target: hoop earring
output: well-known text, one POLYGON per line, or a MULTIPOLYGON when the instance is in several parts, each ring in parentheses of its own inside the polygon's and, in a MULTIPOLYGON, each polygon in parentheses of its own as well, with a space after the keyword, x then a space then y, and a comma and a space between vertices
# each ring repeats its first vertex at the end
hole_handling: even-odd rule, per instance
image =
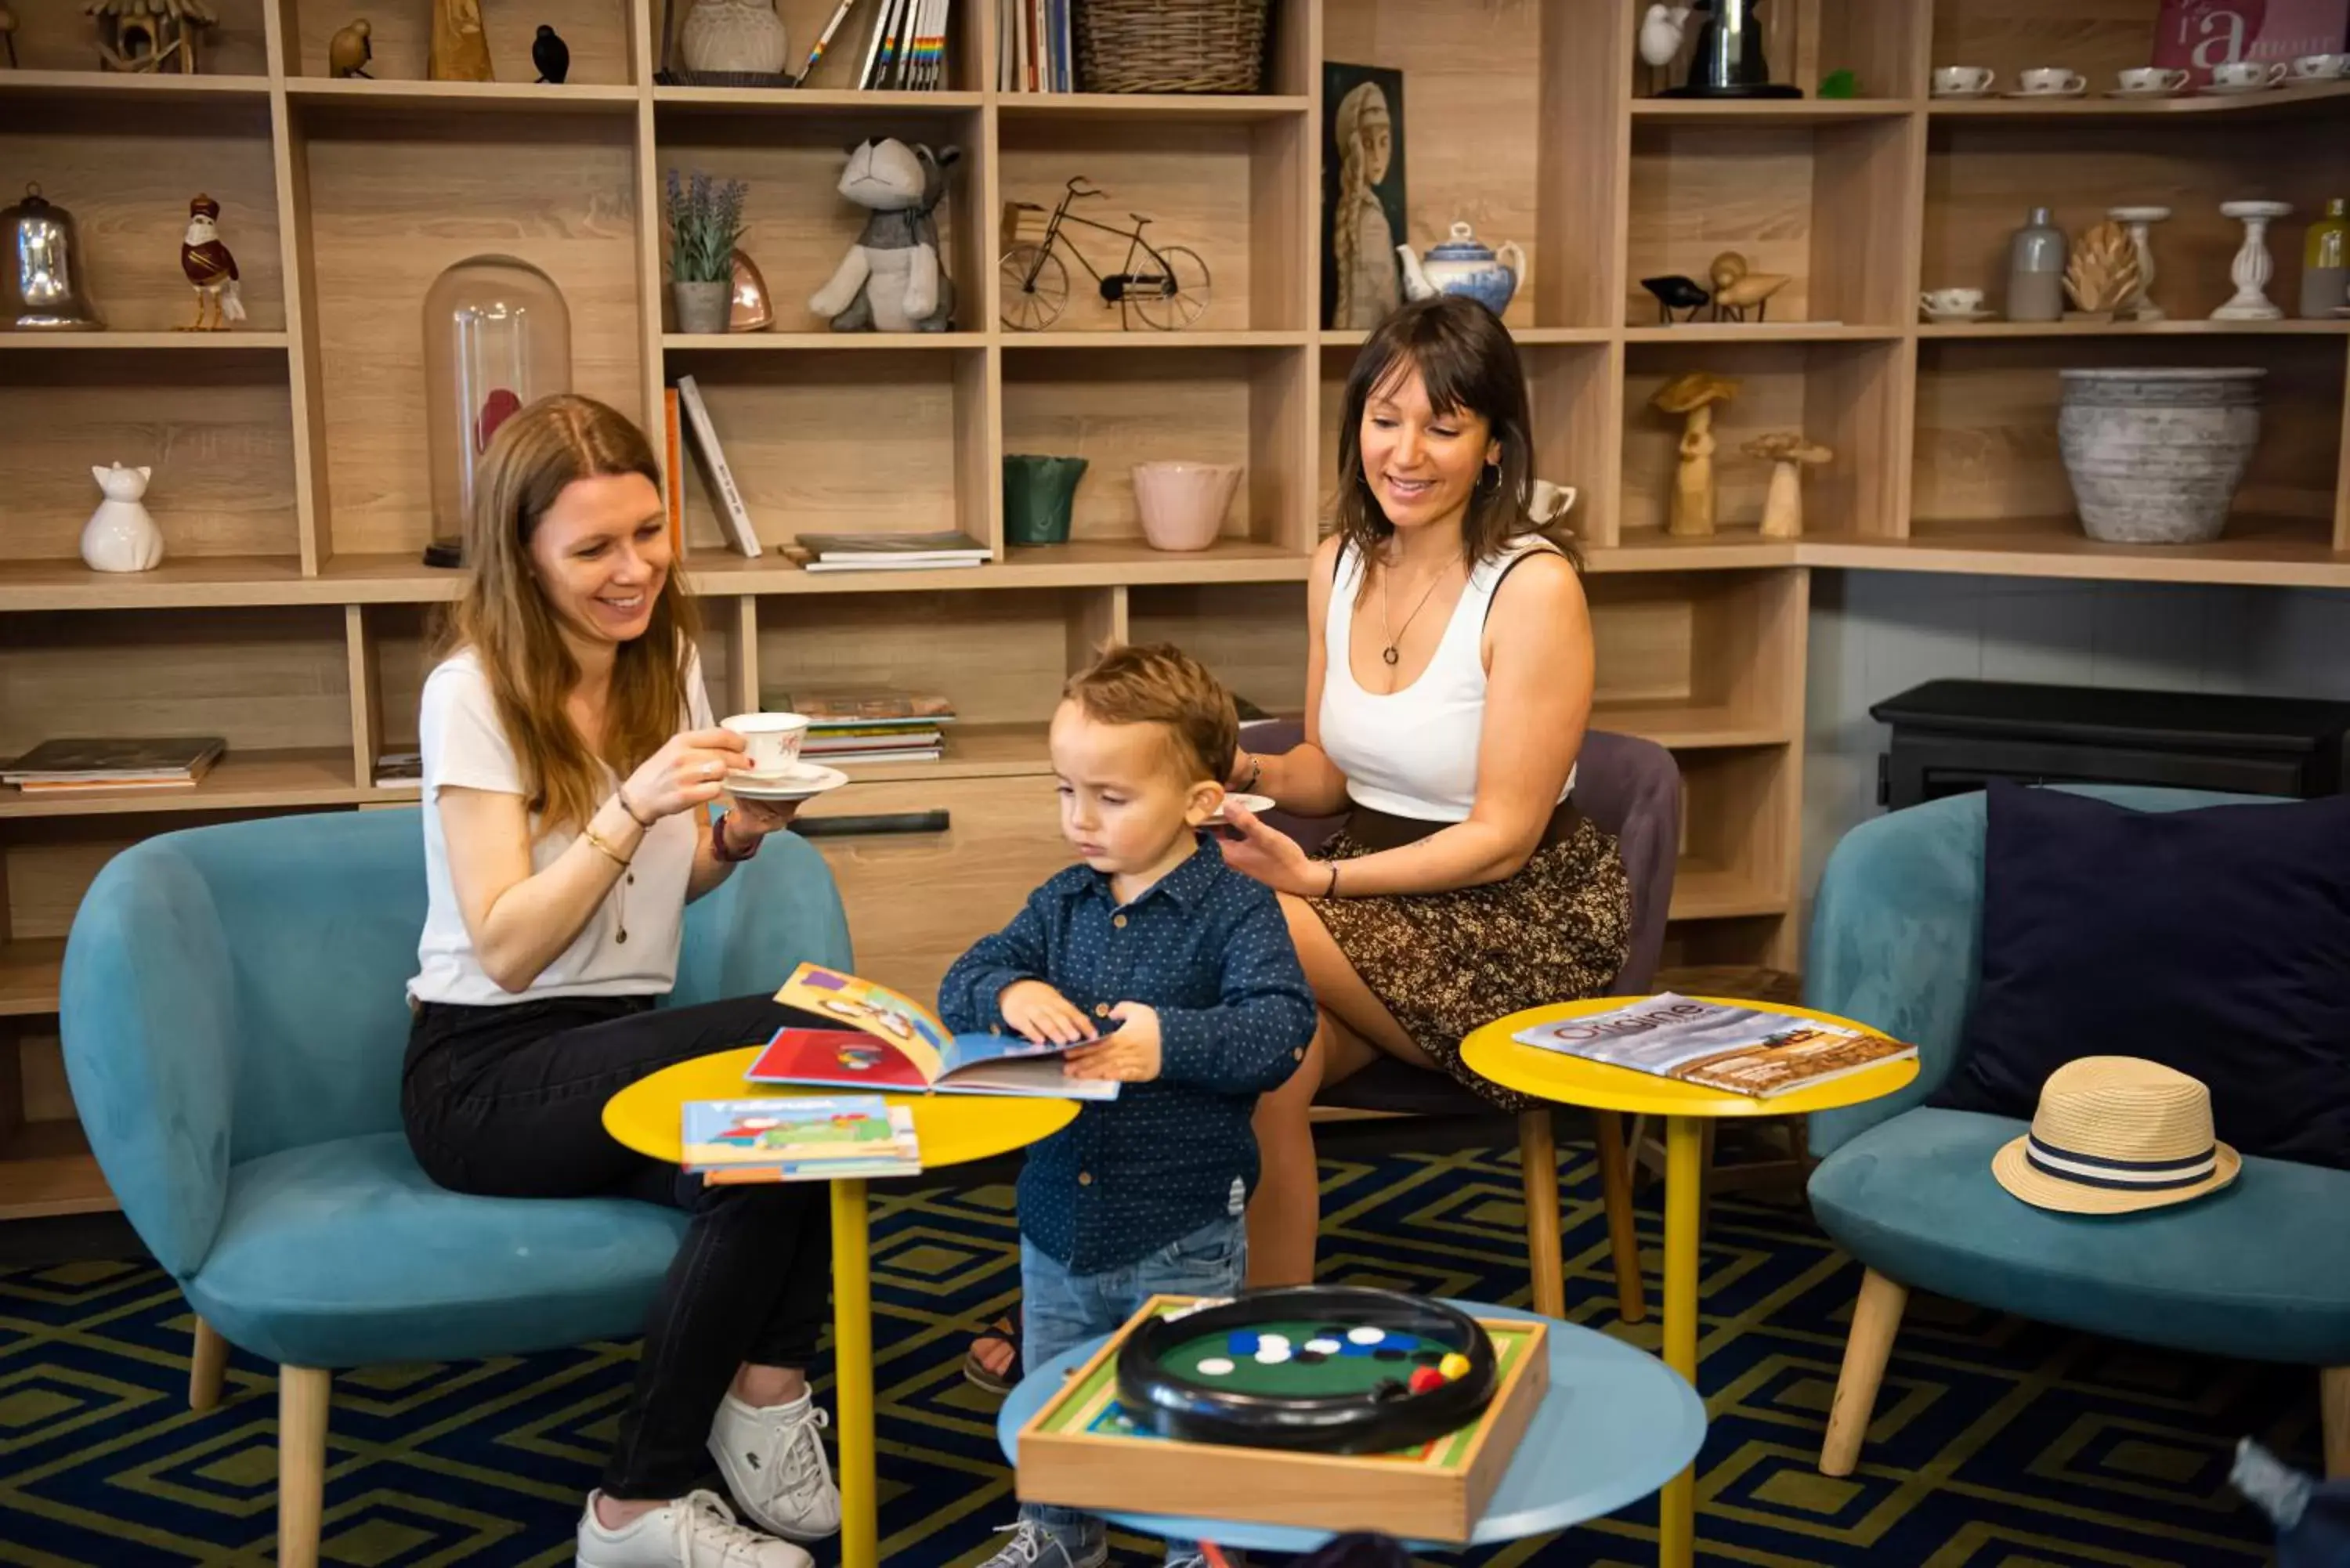
POLYGON ((1483 490, 1498 490, 1502 481, 1502 471, 1499 463, 1488 462, 1482 468, 1477 488, 1483 490))

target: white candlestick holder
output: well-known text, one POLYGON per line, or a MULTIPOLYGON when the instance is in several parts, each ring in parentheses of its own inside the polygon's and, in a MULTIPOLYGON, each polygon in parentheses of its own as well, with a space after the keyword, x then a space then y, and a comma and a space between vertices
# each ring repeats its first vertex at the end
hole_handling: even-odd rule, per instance
POLYGON ((2165 313, 2151 302, 2151 289, 2156 277, 2156 265, 2150 248, 2149 226, 2169 219, 2172 210, 2163 206, 2119 206, 2107 210, 2108 219, 2125 225, 2133 244, 2141 279, 2136 294, 2118 312, 2139 321, 2158 321, 2165 318, 2165 313))
POLYGON ((2265 241, 2267 224, 2292 213, 2290 203, 2269 201, 2240 201, 2223 203, 2220 210, 2225 217, 2241 221, 2245 226, 2244 241, 2232 264, 2230 276, 2238 290, 2232 298, 2211 314, 2214 320, 2272 320, 2281 318, 2282 311, 2267 298, 2263 291, 2274 274, 2265 241))

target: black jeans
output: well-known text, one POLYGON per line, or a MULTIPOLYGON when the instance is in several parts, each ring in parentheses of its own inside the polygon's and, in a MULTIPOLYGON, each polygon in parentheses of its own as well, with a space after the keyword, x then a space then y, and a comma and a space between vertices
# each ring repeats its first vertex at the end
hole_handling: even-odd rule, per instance
POLYGON ((603 1104, 618 1090, 676 1062, 764 1039, 783 1025, 823 1026, 816 1017, 758 996, 658 1011, 650 998, 564 998, 483 1006, 426 1003, 417 1009, 403 1071, 402 1112, 407 1137, 425 1173, 449 1189, 502 1198, 623 1195, 688 1210, 693 1218, 648 1318, 637 1381, 600 1485, 615 1499, 656 1500, 683 1496, 702 1476, 710 1424, 741 1362, 802 1369, 812 1366, 828 1312, 830 1242, 827 1191, 818 1184, 712 1185, 619 1145, 601 1126, 603 1104))

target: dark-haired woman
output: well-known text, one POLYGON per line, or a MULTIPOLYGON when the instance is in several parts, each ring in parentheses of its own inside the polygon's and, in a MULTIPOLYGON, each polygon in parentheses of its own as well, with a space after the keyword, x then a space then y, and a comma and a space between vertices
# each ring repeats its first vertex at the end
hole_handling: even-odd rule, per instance
POLYGON ((1404 306, 1372 333, 1348 379, 1341 432, 1336 534, 1316 553, 1308 594, 1310 632, 1304 743, 1277 757, 1240 753, 1230 784, 1303 815, 1348 815, 1343 830, 1315 856, 1234 805, 1226 810, 1242 836, 1224 849, 1228 862, 1276 889, 1320 1010, 1320 1028, 1305 1064, 1255 1115, 1263 1172, 1248 1215, 1251 1285, 1308 1283, 1313 1275, 1319 1194, 1308 1109, 1316 1093, 1384 1054, 1457 1078, 1504 1109, 1532 1104, 1478 1077, 1460 1059, 1464 1034, 1523 1007, 1604 993, 1627 957, 1630 893, 1615 840, 1574 807, 1575 764, 1594 700, 1594 643, 1575 555, 1563 530, 1537 528, 1525 511, 1532 475, 1528 399, 1516 346, 1490 310, 1464 297, 1442 296, 1404 306))

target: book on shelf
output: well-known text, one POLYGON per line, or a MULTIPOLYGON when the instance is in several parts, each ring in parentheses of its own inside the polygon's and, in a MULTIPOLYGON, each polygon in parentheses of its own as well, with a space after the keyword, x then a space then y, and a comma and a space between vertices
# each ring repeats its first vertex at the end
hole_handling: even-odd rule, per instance
POLYGON ((419 751, 384 752, 378 756, 373 774, 373 786, 379 788, 390 788, 421 784, 421 756, 419 751))
POLYGON ((948 26, 953 0, 878 0, 874 25, 858 85, 868 90, 934 90, 943 84, 948 26))
POLYGON ((739 490, 725 459, 712 418, 692 375, 680 376, 676 388, 686 419, 692 428, 704 477, 712 493, 713 504, 735 548, 749 558, 762 556, 762 547, 739 490))
POLYGON ((686 552, 683 522, 682 449, 681 396, 678 388, 664 388, 664 485, 670 542, 673 558, 683 559, 686 552))
POLYGON ((199 782, 224 753, 225 742, 218 737, 66 737, 46 740, 8 763, 0 764, 0 784, 13 784, 26 793, 68 793, 77 791, 190 787, 199 782))
POLYGON ((876 982, 812 963, 802 963, 775 995, 779 1002, 843 1021, 843 1029, 784 1028, 778 1031, 744 1075, 752 1082, 857 1090, 1107 1100, 1118 1097, 1116 1081, 1069 1078, 1062 1069, 1063 1045, 1033 1043, 1014 1033, 951 1033, 935 1014, 910 998, 876 982))
POLYGON ((910 1175, 920 1171, 919 1139, 909 1108, 890 1106, 876 1093, 829 1096, 792 1096, 687 1102, 682 1109, 681 1168, 715 1183, 747 1183, 910 1175))
POLYGON ((2342 52, 2350 35, 2350 0, 2162 0, 2150 63, 2161 68, 2187 70, 2195 88, 2210 86, 2212 67, 2239 60, 2263 65, 2288 64, 2298 57, 2342 52))
POLYGON ((958 530, 873 533, 869 534, 806 533, 796 534, 790 556, 810 571, 889 569, 932 569, 977 566, 988 562, 992 554, 983 543, 958 530))
POLYGON ((1710 1002, 1665 992, 1607 1012, 1524 1029, 1513 1037, 1526 1045, 1765 1099, 1819 1085, 1878 1064, 1917 1055, 1916 1047, 1875 1032, 1760 1007, 1710 1002))
POLYGON ((1066 93, 1076 90, 1069 0, 998 0, 998 85, 1002 91, 1066 93))
POLYGON ((941 726, 954 722, 951 705, 944 697, 888 693, 830 693, 804 691, 796 695, 777 692, 762 698, 768 711, 799 712, 811 721, 802 744, 802 755, 833 763, 937 761, 942 758, 944 737, 941 726))

